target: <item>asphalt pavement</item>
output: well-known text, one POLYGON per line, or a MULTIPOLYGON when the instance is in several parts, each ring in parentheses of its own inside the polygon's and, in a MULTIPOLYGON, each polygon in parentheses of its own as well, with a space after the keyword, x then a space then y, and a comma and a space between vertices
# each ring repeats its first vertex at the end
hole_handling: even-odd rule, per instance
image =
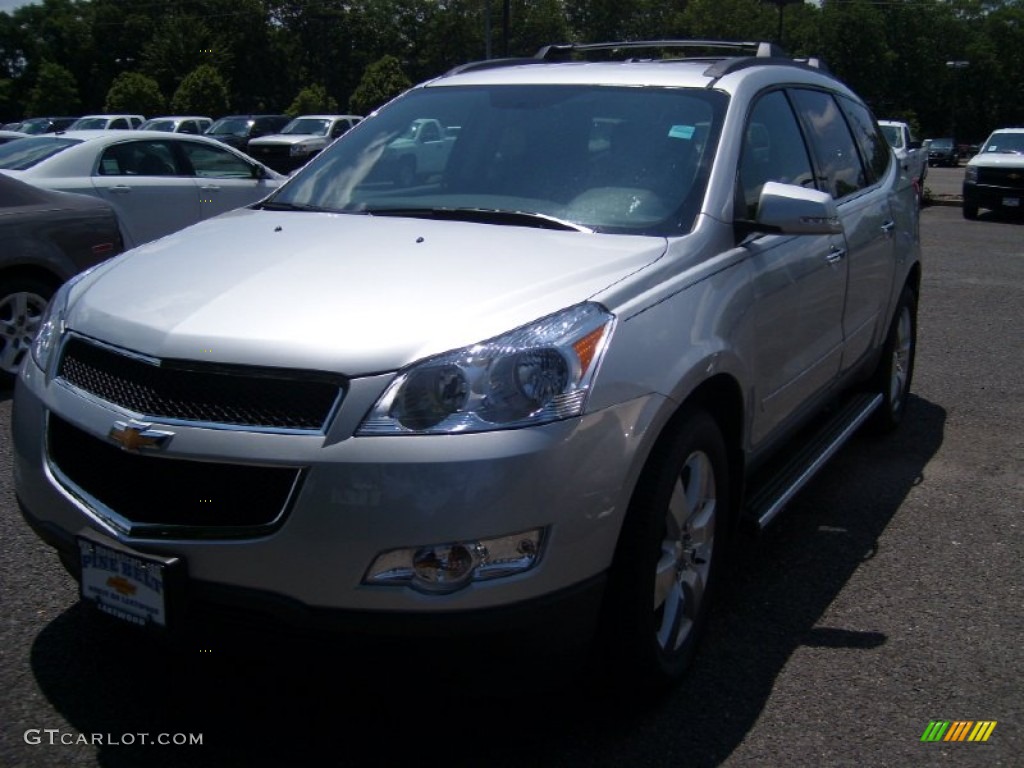
MULTIPOLYGON (((743 542, 740 569, 725 586, 694 668, 679 687, 661 698, 630 699, 557 675, 528 658, 501 665, 468 658, 455 670, 419 657, 423 650, 411 644, 355 655, 340 647, 312 654, 287 648, 255 659, 240 647, 173 655, 85 615, 55 555, 37 540, 17 514, 10 475, 10 444, 0 436, 0 766, 403 766, 438 763, 448 766, 745 766, 1020 766, 1024 752, 1024 610, 1024 479, 1024 395, 1019 372, 1024 369, 1024 224, 983 215, 967 223, 956 208, 936 206, 922 210, 925 263, 914 393, 905 425, 890 437, 857 436, 799 496, 763 536, 743 542), (985 743, 921 741, 932 721, 995 721, 985 743), (143 741, 196 739, 203 743, 157 746, 143 741)), ((11 404, 6 396, 0 404, 0 434, 7 435, 11 404)))

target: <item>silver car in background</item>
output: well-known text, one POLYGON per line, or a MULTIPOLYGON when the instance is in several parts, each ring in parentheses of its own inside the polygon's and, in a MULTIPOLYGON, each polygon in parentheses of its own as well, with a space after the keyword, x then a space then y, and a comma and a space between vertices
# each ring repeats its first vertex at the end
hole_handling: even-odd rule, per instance
POLYGON ((158 131, 72 131, 28 137, 0 146, 0 172, 45 189, 90 195, 109 202, 119 217, 128 247, 140 245, 221 213, 262 200, 286 178, 236 150, 205 137, 158 131))
MULTIPOLYGON (((741 522, 764 526, 861 423, 892 429, 905 414, 913 368, 920 269, 917 205, 873 117, 858 96, 813 63, 785 60, 772 45, 721 44, 699 58, 643 58, 633 50, 662 43, 609 44, 627 50, 627 61, 561 61, 595 47, 549 47, 530 60, 468 65, 411 90, 353 128, 266 200, 134 250, 73 281, 56 295, 18 384, 13 419, 17 495, 26 518, 80 581, 83 600, 127 622, 169 631, 196 626, 209 613, 239 612, 259 622, 396 634, 539 638, 542 643, 597 641, 608 672, 636 684, 661 685, 677 680, 695 651, 719 574, 741 522), (416 120, 437 121, 452 142, 438 171, 402 177, 388 167, 386 148, 416 120)), ((707 42, 680 42, 666 50, 706 49, 707 42)))

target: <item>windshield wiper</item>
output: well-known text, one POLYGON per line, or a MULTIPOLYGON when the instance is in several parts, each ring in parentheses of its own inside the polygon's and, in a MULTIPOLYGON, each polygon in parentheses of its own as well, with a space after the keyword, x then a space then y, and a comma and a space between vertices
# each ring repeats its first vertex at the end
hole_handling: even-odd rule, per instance
POLYGON ((337 210, 328 208, 304 204, 293 203, 281 201, 267 200, 253 205, 252 208, 256 210, 283 211, 322 212, 337 213, 337 210))
POLYGON ((575 223, 542 213, 479 208, 454 208, 442 207, 430 208, 368 208, 362 212, 375 216, 411 217, 440 220, 463 221, 533 227, 545 229, 592 233, 592 229, 575 223))

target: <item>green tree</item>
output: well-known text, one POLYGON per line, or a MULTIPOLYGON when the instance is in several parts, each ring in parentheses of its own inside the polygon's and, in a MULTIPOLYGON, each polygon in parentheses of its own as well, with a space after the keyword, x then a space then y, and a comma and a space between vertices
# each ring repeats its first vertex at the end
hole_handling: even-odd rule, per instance
POLYGON ((349 103, 350 110, 357 114, 366 115, 410 87, 411 83, 404 73, 398 60, 394 56, 387 55, 367 67, 359 84, 353 93, 349 103))
POLYGON ((151 116, 164 111, 166 101, 155 80, 137 72, 124 72, 115 78, 107 94, 104 107, 107 112, 118 113, 138 113, 151 116))
POLYGON ((328 95, 323 85, 315 84, 302 88, 285 113, 293 117, 304 114, 336 114, 339 109, 338 101, 333 97, 328 95))
POLYGON ((228 89, 222 77, 214 67, 205 64, 197 67, 185 77, 173 95, 171 106, 175 114, 196 114, 216 117, 224 114, 228 108, 228 89))
POLYGON ((184 15, 174 12, 166 16, 145 48, 143 54, 143 71, 156 80, 165 92, 174 92, 181 85, 186 75, 204 65, 220 70, 229 58, 229 53, 217 44, 212 33, 202 19, 184 15))
POLYGON ((46 60, 40 67, 35 83, 30 92, 25 111, 26 116, 56 115, 73 114, 78 110, 80 102, 77 83, 70 71, 58 64, 46 60))

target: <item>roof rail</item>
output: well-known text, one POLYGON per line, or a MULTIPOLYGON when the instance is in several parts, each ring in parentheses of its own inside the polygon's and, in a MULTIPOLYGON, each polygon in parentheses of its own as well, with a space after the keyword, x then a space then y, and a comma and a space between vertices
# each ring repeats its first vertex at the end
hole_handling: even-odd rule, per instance
POLYGON ((773 64, 811 68, 821 72, 831 74, 823 59, 815 58, 794 59, 787 57, 772 56, 764 58, 756 57, 734 57, 722 59, 713 63, 704 71, 704 75, 715 80, 737 71, 766 64, 773 64))
POLYGON ((538 64, 545 63, 544 60, 536 57, 518 57, 514 58, 504 58, 481 60, 465 63, 457 66, 447 71, 444 76, 453 75, 473 71, 477 71, 512 66, 531 64, 538 64))
POLYGON ((546 45, 535 54, 535 59, 550 60, 556 57, 566 57, 574 53, 585 53, 597 51, 607 51, 641 49, 680 49, 729 51, 751 55, 761 58, 778 57, 786 57, 786 53, 772 42, 747 42, 695 39, 625 41, 583 44, 570 43, 546 45))

